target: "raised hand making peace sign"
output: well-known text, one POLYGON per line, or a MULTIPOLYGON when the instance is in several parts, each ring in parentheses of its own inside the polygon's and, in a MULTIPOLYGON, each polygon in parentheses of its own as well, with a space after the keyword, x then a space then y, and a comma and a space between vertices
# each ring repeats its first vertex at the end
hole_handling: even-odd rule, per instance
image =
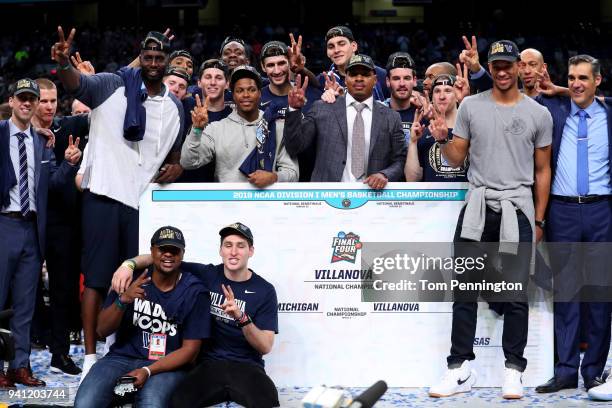
POLYGON ((302 79, 300 74, 297 74, 295 84, 289 92, 288 97, 288 104, 290 108, 296 109, 300 109, 305 105, 306 101, 306 91, 308 84, 308 77, 305 77, 302 85, 302 79))
POLYGON ((242 311, 237 305, 235 301, 235 297, 233 292, 230 286, 222 284, 222 290, 225 297, 225 300, 221 307, 225 313, 226 313, 230 316, 235 320, 239 320, 242 316, 242 311))
POLYGON ((81 138, 77 137, 73 144, 73 137, 74 136, 70 135, 67 149, 65 150, 65 154, 64 158, 73 165, 77 164, 81 157, 82 153, 78 146, 81 138))
POLYGON ((444 114, 434 105, 433 113, 433 117, 430 121, 429 130, 432 136, 437 142, 446 143, 448 140, 448 127, 446 123, 446 119, 444 114))
POLYGON ((81 57, 79 52, 76 52, 75 55, 71 56, 70 58, 75 68, 80 72, 85 75, 94 75, 95 73, 95 69, 91 63, 90 61, 83 61, 81 57))
POLYGON ((196 101, 196 105, 191 112, 192 121, 193 125, 193 128, 199 129, 203 129, 208 123, 208 108, 209 100, 208 95, 205 99, 204 104, 201 103, 200 95, 196 94, 195 97, 196 101))
POLYGON ((301 54, 302 41, 302 37, 300 34, 296 43, 293 33, 289 33, 291 45, 288 49, 288 57, 289 61, 290 69, 293 73, 297 73, 302 72, 305 66, 305 57, 301 54))
POLYGON ((410 136, 411 142, 416 143, 422 137, 424 130, 424 126, 420 123, 424 115, 424 109, 416 109, 416 113, 411 126, 410 132, 410 136))
POLYGON ((479 57, 477 45, 477 41, 475 36, 471 36, 471 44, 468 40, 466 36, 462 36, 462 38, 465 48, 461 53, 459 57, 459 61, 467 65, 469 69, 473 74, 479 71, 481 67, 479 60, 479 57))
POLYGON ((76 31, 74 28, 71 30, 67 39, 65 39, 64 32, 61 26, 58 26, 58 35, 59 41, 54 44, 51 51, 51 56, 53 60, 57 62, 61 66, 66 66, 70 64, 70 50, 76 31))
POLYGON ((120 301, 125 304, 133 303, 136 298, 143 299, 146 297, 146 293, 142 286, 150 281, 151 279, 146 271, 140 274, 138 278, 133 281, 124 293, 120 294, 120 301))
POLYGON ((469 76, 467 64, 463 64, 463 71, 461 67, 461 64, 457 63, 456 66, 457 71, 457 75, 456 80, 454 84, 454 90, 456 98, 458 103, 461 103, 464 98, 470 95, 469 76))

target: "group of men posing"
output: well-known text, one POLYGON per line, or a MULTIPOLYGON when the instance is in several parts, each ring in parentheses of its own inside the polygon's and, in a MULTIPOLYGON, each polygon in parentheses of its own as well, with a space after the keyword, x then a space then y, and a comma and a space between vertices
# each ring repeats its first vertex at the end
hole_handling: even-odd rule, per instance
MULTIPOLYGON (((337 25, 326 33, 327 54, 333 63, 329 71, 315 77, 304 65, 300 37, 289 46, 275 40, 263 46, 260 60, 268 84, 251 65, 245 42, 229 36, 221 46, 220 57, 201 64, 197 86, 190 86, 195 64, 187 51, 170 53, 169 33, 150 32, 142 42, 139 58, 116 73, 93 74, 90 64, 70 55, 75 29, 66 38, 61 27, 52 52, 63 87, 91 110, 88 120, 88 140, 79 166, 81 144, 55 131, 56 146, 66 146, 63 163, 57 168, 52 149, 45 146, 45 124, 30 125, 42 98, 40 82, 24 79, 15 84, 9 101, 13 116, 0 124, 0 131, 5 132, 4 155, 0 185, 3 200, 0 233, 11 242, 2 251, 0 304, 5 304, 9 291, 17 316, 10 322, 17 339, 16 359, 0 375, 0 386, 44 385, 29 369, 29 330, 35 296, 30 296, 45 256, 47 190, 72 184, 74 174, 82 194, 82 268, 85 278, 82 311, 86 356, 77 404, 105 405, 111 391, 98 385, 102 379, 130 372, 142 388, 141 398, 168 402, 173 394, 159 395, 176 385, 197 391, 176 393, 173 401, 181 406, 232 399, 252 407, 278 404, 275 388, 263 370, 262 355, 270 351, 276 330, 276 299, 272 287, 245 266, 252 251, 252 233, 240 223, 221 231, 222 267, 196 267, 189 276, 189 264, 181 263, 184 246, 179 230, 163 227, 152 239, 152 271, 139 275, 127 286, 133 269, 150 265, 151 259, 137 258, 138 200, 149 182, 198 181, 249 182, 260 189, 280 181, 364 182, 372 189, 383 189, 389 181, 469 181, 467 202, 459 217, 454 241, 530 242, 541 240, 546 229, 548 240, 566 242, 610 241, 610 107, 595 94, 602 77, 598 60, 585 54, 569 59, 568 89, 550 83, 541 53, 531 48, 520 53, 513 41, 501 40, 489 45, 488 72, 480 65, 476 39, 466 39, 457 66, 441 61, 428 67, 420 90, 413 59, 402 51, 390 56, 385 70, 376 66, 370 57, 358 53, 358 44, 349 28, 337 25), (232 363, 244 363, 261 374, 262 385, 247 391, 232 363), (202 351, 203 362, 187 376, 168 374, 193 362, 202 340, 212 335, 212 351, 202 351), (233 289, 245 282, 263 285, 267 298, 248 302, 233 289), (183 398, 200 398, 208 371, 227 372, 206 399, 175 402, 183 398), (96 364, 96 338, 117 332, 117 341, 107 356, 96 364), (140 317, 157 304, 165 318, 145 328, 140 317), (189 311, 208 307, 213 319, 191 319, 189 311), (194 301, 186 306, 176 294, 192 291, 194 301), (116 278, 111 273, 127 258, 116 278), (112 280, 114 292, 106 296, 112 280)), ((580 370, 592 397, 612 398, 602 374, 610 345, 610 310, 607 302, 588 303, 582 316, 578 301, 555 304, 556 361, 555 377, 535 391, 547 393, 578 386, 580 324, 588 324, 588 345, 580 370)), ((434 398, 469 390, 477 378, 472 368, 477 302, 456 300, 453 307, 452 345, 445 377, 429 391, 434 398)), ((528 361, 522 356, 527 342, 528 308, 525 300, 503 304, 505 372, 502 394, 506 399, 523 397, 522 376, 528 361)), ((58 351, 54 367, 76 371, 66 351, 58 351)), ((519 256, 518 269, 528 271, 529 257, 519 256)))

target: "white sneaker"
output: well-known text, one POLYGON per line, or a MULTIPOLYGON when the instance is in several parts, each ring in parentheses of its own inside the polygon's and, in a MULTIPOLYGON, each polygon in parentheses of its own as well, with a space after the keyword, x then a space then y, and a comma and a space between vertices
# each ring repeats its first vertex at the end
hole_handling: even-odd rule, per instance
POLYGON ((465 360, 459 368, 452 369, 448 369, 439 383, 433 386, 429 390, 429 396, 438 398, 441 397, 447 397, 458 393, 469 392, 476 381, 476 372, 470 368, 470 362, 465 360))
POLYGON ((605 382, 598 386, 592 388, 588 391, 588 395, 590 399, 597 400, 608 401, 612 401, 612 375, 608 375, 605 382))
POLYGON ((82 382, 88 373, 88 372, 91 368, 97 361, 97 355, 95 354, 86 354, 84 358, 83 366, 81 374, 81 377, 79 381, 79 386, 80 386, 82 382))
POLYGON ((504 399, 519 399, 524 396, 524 392, 522 380, 522 372, 512 368, 505 367, 504 372, 504 382, 502 388, 502 395, 504 399))

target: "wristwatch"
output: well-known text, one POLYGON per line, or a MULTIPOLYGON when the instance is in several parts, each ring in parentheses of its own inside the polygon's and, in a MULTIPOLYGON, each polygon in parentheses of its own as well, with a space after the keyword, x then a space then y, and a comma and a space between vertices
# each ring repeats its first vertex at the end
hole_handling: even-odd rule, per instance
POLYGON ((543 229, 545 228, 546 224, 546 220, 535 220, 535 225, 543 229))

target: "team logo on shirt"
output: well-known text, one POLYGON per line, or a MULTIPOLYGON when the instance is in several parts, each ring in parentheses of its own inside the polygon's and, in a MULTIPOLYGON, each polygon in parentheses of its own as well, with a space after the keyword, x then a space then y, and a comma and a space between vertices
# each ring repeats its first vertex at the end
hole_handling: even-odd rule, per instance
MULTIPOLYGON (((149 332, 148 336, 152 333, 158 333, 167 334, 170 336, 175 336, 177 332, 177 327, 176 323, 170 323, 168 318, 166 316, 164 310, 160 304, 144 299, 135 298, 134 303, 134 310, 132 318, 133 325, 145 331, 149 332)), ((144 346, 147 348, 148 344, 144 346)))
POLYGON ((453 177, 459 175, 464 174, 468 164, 467 159, 465 160, 463 165, 458 167, 454 167, 450 166, 446 159, 442 155, 440 146, 436 141, 429 150, 428 155, 429 164, 434 171, 442 176, 453 177))
POLYGON ((504 131, 513 135, 520 135, 524 133, 527 127, 525 121, 521 118, 517 117, 513 117, 512 120, 511 124, 505 128, 504 131))
MULTIPOLYGON (((225 302, 225 296, 221 293, 210 291, 210 299, 211 303, 210 308, 210 314, 214 316, 218 320, 222 320, 226 323, 230 322, 234 322, 234 318, 228 314, 224 311, 222 306, 225 302)), ((246 301, 236 298, 235 297, 234 301, 239 309, 244 313, 246 308, 246 301)))
POLYGON ((406 141, 406 143, 409 143, 410 141, 410 135, 412 124, 412 122, 402 122, 402 129, 404 133, 406 141))
POLYGON ((358 251, 362 248, 362 244, 360 241, 360 236, 352 232, 346 233, 340 231, 335 238, 333 236, 332 245, 333 249, 331 263, 345 261, 355 263, 358 251))

